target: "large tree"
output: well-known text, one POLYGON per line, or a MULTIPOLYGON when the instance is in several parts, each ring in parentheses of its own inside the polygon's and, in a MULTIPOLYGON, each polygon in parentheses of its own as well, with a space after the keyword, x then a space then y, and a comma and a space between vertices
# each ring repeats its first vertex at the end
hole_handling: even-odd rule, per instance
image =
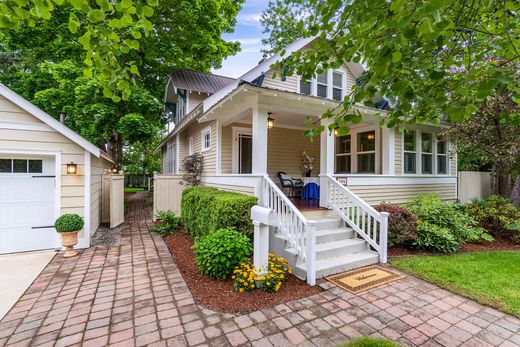
MULTIPOLYGON (((166 0, 156 4, 153 14, 147 17, 153 28, 146 36, 134 35, 139 37, 139 47, 137 51, 131 50, 117 56, 118 62, 138 66, 129 79, 117 79, 122 88, 114 89, 98 76, 105 73, 119 73, 116 67, 93 65, 89 69, 85 69, 90 62, 88 57, 99 48, 85 48, 84 34, 94 26, 88 17, 67 1, 53 9, 51 18, 34 18, 34 26, 15 26, 9 29, 0 29, 3 39, 0 44, 0 80, 56 118, 64 110, 67 114, 67 125, 100 146, 108 142, 108 152, 121 164, 123 146, 142 146, 153 140, 167 120, 162 117, 161 105, 166 79, 174 68, 191 68, 206 71, 213 67, 218 67, 224 58, 239 51, 238 42, 227 42, 221 38, 222 33, 232 31, 236 16, 244 0, 166 0), (71 13, 78 19, 80 26, 71 32, 71 13)), ((103 41, 97 40, 91 44, 103 45, 103 41)), ((109 32, 111 27, 106 22, 109 32)))

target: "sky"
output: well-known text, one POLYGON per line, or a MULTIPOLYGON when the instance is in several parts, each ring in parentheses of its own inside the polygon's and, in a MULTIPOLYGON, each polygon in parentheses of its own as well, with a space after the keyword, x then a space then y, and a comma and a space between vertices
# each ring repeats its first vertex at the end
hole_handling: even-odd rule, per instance
POLYGON ((234 33, 222 35, 225 40, 238 40, 241 44, 241 51, 234 56, 228 57, 223 63, 221 68, 213 70, 213 73, 236 78, 240 76, 258 64, 262 57, 261 49, 262 27, 259 20, 263 10, 267 8, 268 0, 247 0, 237 18, 237 23, 234 33))

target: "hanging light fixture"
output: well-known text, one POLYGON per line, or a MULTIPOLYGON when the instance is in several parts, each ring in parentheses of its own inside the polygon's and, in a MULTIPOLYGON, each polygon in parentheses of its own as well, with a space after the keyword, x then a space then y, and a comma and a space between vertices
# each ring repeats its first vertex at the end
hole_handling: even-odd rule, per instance
POLYGON ((67 175, 73 175, 77 174, 77 164, 76 164, 72 162, 68 164, 67 165, 67 175))
POLYGON ((272 112, 268 112, 267 127, 268 129, 272 129, 274 126, 274 120, 275 119, 271 118, 272 112))

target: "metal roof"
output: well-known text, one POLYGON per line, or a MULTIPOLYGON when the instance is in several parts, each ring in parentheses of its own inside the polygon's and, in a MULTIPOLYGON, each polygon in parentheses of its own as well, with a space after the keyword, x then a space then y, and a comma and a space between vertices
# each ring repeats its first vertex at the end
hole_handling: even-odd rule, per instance
POLYGON ((236 80, 233 78, 185 69, 178 69, 170 75, 171 81, 176 88, 205 93, 212 94, 236 80))

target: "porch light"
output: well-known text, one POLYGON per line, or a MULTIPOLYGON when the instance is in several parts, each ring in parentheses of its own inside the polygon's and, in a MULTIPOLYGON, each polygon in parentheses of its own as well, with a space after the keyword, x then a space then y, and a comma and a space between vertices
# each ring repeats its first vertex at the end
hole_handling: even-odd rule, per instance
POLYGON ((270 112, 268 112, 268 116, 269 116, 267 120, 267 127, 268 129, 272 129, 274 126, 274 119, 270 117, 273 114, 270 112))
POLYGON ((374 140, 375 139, 375 135, 371 133, 370 132, 367 136, 368 140, 374 140))
POLYGON ((117 166, 113 165, 110 170, 111 173, 118 173, 118 171, 117 166))
POLYGON ((67 175, 75 175, 77 172, 77 164, 76 164, 72 162, 68 164, 67 165, 67 175))
POLYGON ((334 128, 334 135, 337 136, 338 136, 339 132, 339 127, 335 127, 337 128, 334 128))

